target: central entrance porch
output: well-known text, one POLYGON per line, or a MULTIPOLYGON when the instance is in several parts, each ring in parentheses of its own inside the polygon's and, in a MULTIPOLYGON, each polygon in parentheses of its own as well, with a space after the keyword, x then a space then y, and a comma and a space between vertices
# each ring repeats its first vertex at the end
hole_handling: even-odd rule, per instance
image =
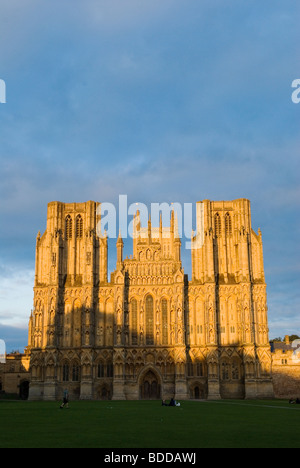
POLYGON ((143 400, 157 400, 161 399, 161 386, 160 381, 156 373, 151 370, 149 370, 142 379, 140 385, 140 399, 143 400))

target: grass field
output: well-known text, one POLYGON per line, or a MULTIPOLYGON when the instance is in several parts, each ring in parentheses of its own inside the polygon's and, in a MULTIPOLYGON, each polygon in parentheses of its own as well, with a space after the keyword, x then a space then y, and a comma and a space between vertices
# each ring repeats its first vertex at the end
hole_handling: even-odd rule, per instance
POLYGON ((0 402, 0 420, 1 424, 0 441, 0 448, 71 448, 75 447, 112 448, 215 448, 219 447, 250 448, 258 447, 267 448, 300 448, 300 406, 290 406, 286 401, 227 401, 205 402, 183 402, 180 408, 161 407, 160 402, 72 402, 69 409, 59 410, 59 403, 51 402, 0 402))

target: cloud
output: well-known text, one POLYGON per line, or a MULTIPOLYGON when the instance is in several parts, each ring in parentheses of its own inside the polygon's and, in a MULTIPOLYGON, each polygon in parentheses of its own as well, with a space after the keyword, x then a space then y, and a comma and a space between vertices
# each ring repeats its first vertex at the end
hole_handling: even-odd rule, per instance
POLYGON ((0 324, 0 339, 4 340, 6 345, 6 352, 11 353, 12 351, 16 351, 23 352, 24 348, 28 345, 28 328, 21 328, 9 326, 4 326, 0 324))
POLYGON ((31 311, 33 307, 33 297, 34 275, 34 271, 30 269, 20 269, 20 265, 8 266, 0 263, 0 330, 2 326, 9 326, 19 328, 26 328, 28 324, 31 311))
POLYGON ((118 0, 103 1, 93 0, 88 0, 84 9, 90 22, 94 23, 98 27, 107 28, 120 31, 123 27, 130 28, 135 27, 139 25, 151 22, 155 19, 163 17, 168 13, 168 14, 172 13, 172 8, 176 8, 178 1, 166 0, 162 2, 159 0, 146 1, 142 2, 139 0, 124 0, 121 2, 118 0))

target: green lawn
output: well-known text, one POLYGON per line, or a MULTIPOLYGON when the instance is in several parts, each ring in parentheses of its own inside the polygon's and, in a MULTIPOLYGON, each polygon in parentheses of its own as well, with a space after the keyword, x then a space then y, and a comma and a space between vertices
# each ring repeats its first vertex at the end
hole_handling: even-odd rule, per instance
POLYGON ((140 448, 196 448, 229 447, 273 447, 300 448, 300 406, 290 406, 286 401, 230 401, 208 402, 182 402, 181 407, 170 408, 161 406, 159 402, 71 402, 70 409, 59 410, 59 403, 51 402, 18 402, 0 401, 0 420, 1 424, 0 441, 0 448, 11 447, 50 448, 59 447, 140 448))

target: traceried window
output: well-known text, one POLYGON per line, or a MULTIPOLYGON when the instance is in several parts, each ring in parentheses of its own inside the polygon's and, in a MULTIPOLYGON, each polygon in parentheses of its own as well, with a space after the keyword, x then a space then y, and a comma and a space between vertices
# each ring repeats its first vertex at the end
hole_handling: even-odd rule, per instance
POLYGON ((64 364, 63 367, 63 382, 68 382, 69 380, 70 369, 68 364, 64 364))
POLYGON ((138 336, 137 319, 138 315, 137 308, 137 300, 135 299, 134 298, 131 302, 131 316, 132 330, 131 335, 132 345, 137 345, 138 343, 138 336))
POLYGON ((203 376, 203 364, 199 362, 198 361, 195 365, 196 369, 195 368, 196 372, 196 376, 201 377, 203 376))
POLYGON ((230 365, 228 363, 224 363, 223 361, 221 368, 222 374, 221 373, 222 377, 222 380, 226 380, 225 381, 230 379, 230 365))
POLYGON ((193 362, 192 364, 192 362, 188 362, 187 365, 187 374, 188 376, 192 376, 193 378, 194 374, 193 362))
POLYGON ((238 364, 234 362, 232 365, 232 379, 235 380, 239 380, 239 368, 238 364))
POLYGON ((114 369, 112 361, 105 364, 104 362, 100 362, 97 367, 97 377, 99 378, 103 378, 107 377, 108 378, 112 378, 114 374, 113 368, 114 369))
POLYGON ((168 303, 166 299, 163 299, 162 302, 162 343, 163 345, 167 345, 168 343, 168 303))
POLYGON ((80 380, 80 369, 79 365, 75 364, 74 364, 72 368, 72 381, 75 382, 79 382, 80 380))
POLYGON ((232 234, 232 220, 231 215, 227 212, 225 216, 225 228, 226 236, 231 236, 232 234))
POLYGON ((76 219, 76 237, 80 239, 84 238, 83 237, 83 220, 81 216, 82 215, 78 215, 76 219))
POLYGON ((98 365, 98 369, 97 369, 98 371, 97 376, 98 374, 98 378, 104 378, 104 371, 105 367, 103 363, 99 363, 98 365))
POLYGON ((106 374, 108 378, 113 378, 114 374, 114 366, 112 362, 108 362, 106 368, 106 374))
POLYGON ((70 215, 69 214, 66 218, 65 223, 65 236, 66 240, 68 240, 72 239, 73 235, 73 224, 72 219, 70 215))
POLYGON ((152 296, 148 296, 146 299, 146 345, 153 345, 154 343, 154 304, 152 296))
POLYGON ((220 216, 218 212, 215 216, 214 220, 215 228, 215 236, 217 237, 221 237, 222 231, 221 217, 220 216))

